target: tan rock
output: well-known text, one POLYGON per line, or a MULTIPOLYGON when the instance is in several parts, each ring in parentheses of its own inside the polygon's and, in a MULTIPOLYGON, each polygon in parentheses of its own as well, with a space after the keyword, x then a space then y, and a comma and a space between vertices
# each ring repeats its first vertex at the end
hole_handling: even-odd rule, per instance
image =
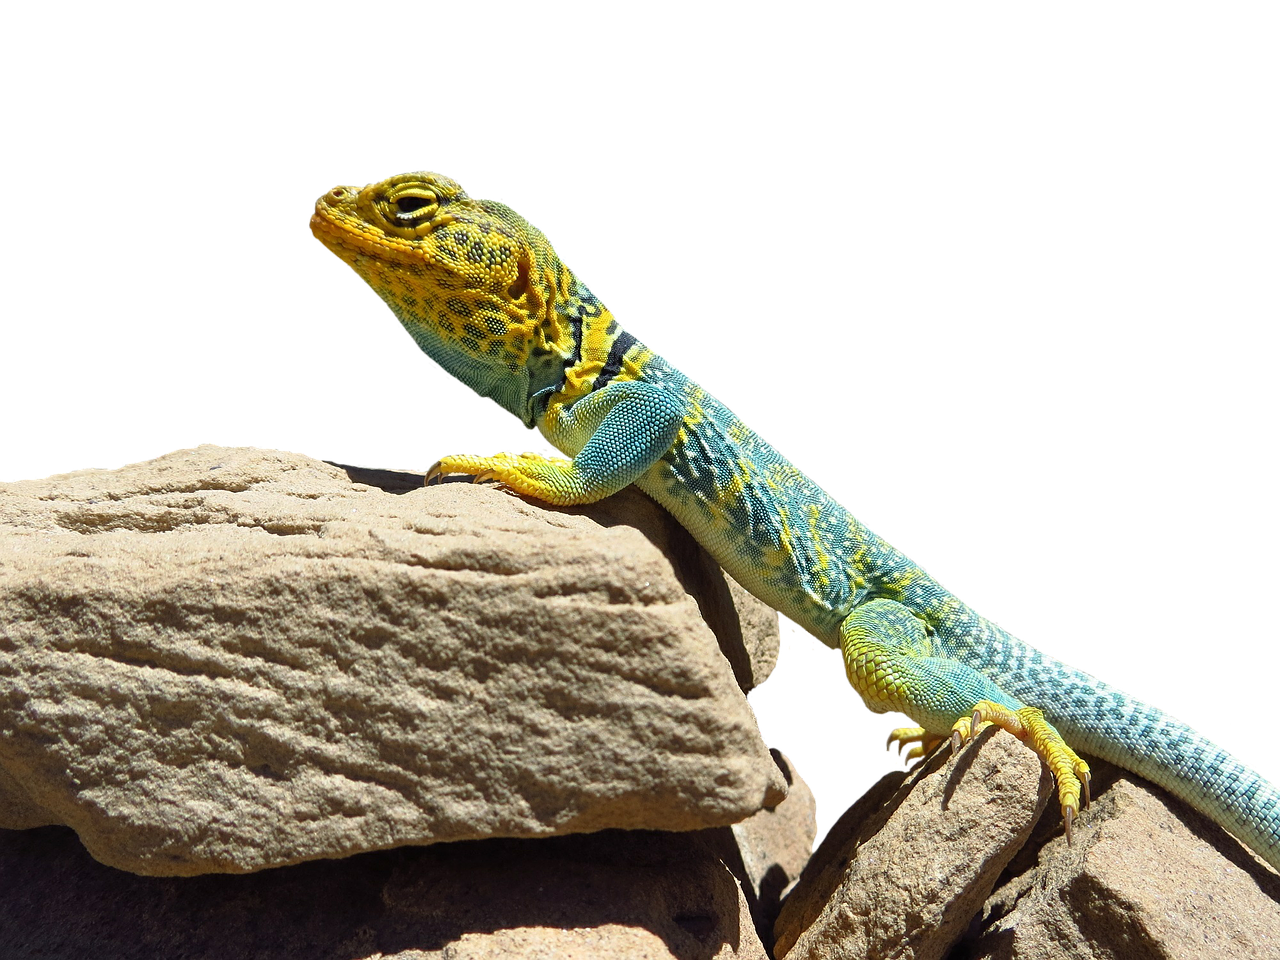
MULTIPOLYGON (((812 858, 776 925, 776 957, 947 957, 957 960, 1089 960, 1150 957, 1270 960, 1280 956, 1280 876, 1212 823, 1163 791, 1094 759, 1094 802, 1077 822, 1073 846, 1066 843, 1057 806, 1051 802, 1019 852, 1035 799, 1033 755, 1003 733, 979 751, 963 778, 936 756, 924 771, 887 776, 840 820, 812 858), (1000 884, 979 912, 975 899, 1006 863, 1000 884), (995 827, 1009 831, 1008 843, 990 834, 995 827), (991 797, 974 796, 975 787, 994 792, 991 797), (952 950, 953 940, 962 932, 965 940, 952 950), (945 822, 956 829, 939 835, 945 822)), ((1048 775, 1041 773, 1040 795, 1049 787, 1048 775)))
POLYGON ((627 507, 615 497, 598 510, 553 511, 484 485, 448 484, 394 495, 299 454, 203 446, 117 471, 88 471, 0 488, 0 827, 69 824, 102 862, 154 876, 236 872, 401 845, 495 836, 540 836, 618 827, 687 830, 737 821, 781 800, 785 787, 725 658, 668 561, 653 545, 671 532, 643 533, 626 523, 627 507))
POLYGON ((1011 735, 993 730, 982 734, 953 759, 946 748, 909 775, 893 774, 883 779, 833 827, 785 903, 776 925, 775 956, 782 960, 859 960, 890 957, 914 960, 941 958, 960 937, 996 883, 1005 866, 1026 841, 1051 791, 1051 778, 1036 756, 1011 735))
POLYGON ((243 876, 210 875, 192 878, 135 877, 93 862, 67 829, 0 832, 0 955, 6 960, 152 960, 171 957, 210 960, 479 960, 516 957, 618 960, 765 960, 738 882, 704 843, 707 831, 681 834, 613 831, 539 840, 485 840, 368 853, 339 861, 320 861, 243 876))
POLYGON ((725 863, 741 883, 762 941, 767 945, 772 944, 774 923, 778 915, 781 899, 799 878, 810 857, 816 830, 816 804, 812 793, 788 759, 776 749, 772 753, 789 786, 787 797, 779 805, 767 807, 746 820, 728 827, 703 832, 719 858, 725 863))
POLYGON ((816 801, 811 791, 790 760, 779 751, 773 749, 772 754, 784 776, 789 788, 788 795, 779 805, 767 807, 751 817, 731 827, 742 855, 747 875, 757 893, 772 887, 774 898, 784 894, 799 877, 811 855, 813 841, 816 835, 816 801))
POLYGON ((1164 791, 1098 761, 1093 761, 1097 798, 1079 819, 1070 848, 1048 815, 1026 850, 1010 866, 1011 877, 991 896, 961 953, 972 960, 1089 960, 1124 957, 1176 960, 1274 960, 1280 956, 1280 876, 1218 827, 1164 791))

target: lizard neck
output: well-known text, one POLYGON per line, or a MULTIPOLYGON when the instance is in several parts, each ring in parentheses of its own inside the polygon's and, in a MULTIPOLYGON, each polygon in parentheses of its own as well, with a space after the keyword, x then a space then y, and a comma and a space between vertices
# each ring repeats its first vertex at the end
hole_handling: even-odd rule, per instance
POLYGON ((563 287, 563 296, 557 299, 553 308, 563 334, 559 340, 558 365, 540 370, 529 396, 529 411, 535 422, 543 422, 551 405, 568 405, 616 380, 642 379, 641 358, 648 353, 635 337, 623 330, 611 313, 593 293, 566 269, 567 280, 563 287))

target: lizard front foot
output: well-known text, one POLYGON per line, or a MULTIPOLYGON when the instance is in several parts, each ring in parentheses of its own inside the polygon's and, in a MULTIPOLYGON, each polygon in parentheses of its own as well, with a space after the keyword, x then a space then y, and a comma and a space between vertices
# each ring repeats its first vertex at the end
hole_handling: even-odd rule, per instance
POLYGON ((534 453, 514 454, 503 453, 491 456, 457 455, 444 457, 431 466, 425 477, 424 485, 430 485, 446 474, 472 475, 474 482, 496 482, 513 492, 551 503, 564 505, 576 501, 567 489, 572 483, 565 483, 573 474, 572 462, 566 459, 545 457, 534 453))

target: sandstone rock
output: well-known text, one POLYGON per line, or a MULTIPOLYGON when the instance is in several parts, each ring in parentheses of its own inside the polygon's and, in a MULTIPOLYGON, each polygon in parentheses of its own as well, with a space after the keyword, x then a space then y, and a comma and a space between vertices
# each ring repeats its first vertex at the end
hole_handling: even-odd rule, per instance
POLYGON ((772 754, 788 785, 788 795, 779 805, 767 807, 748 819, 733 825, 731 829, 743 855, 745 869, 756 892, 773 885, 775 896, 785 893, 791 883, 798 879, 811 854, 813 841, 816 835, 816 804, 813 794, 790 760, 778 750, 771 750, 772 754), (782 877, 787 877, 787 882, 779 886, 782 877))
POLYGON ((779 805, 767 807, 746 820, 728 827, 703 832, 718 856, 740 881, 761 939, 767 946, 772 943, 774 923, 778 915, 781 899, 799 878, 810 857, 816 830, 816 805, 812 793, 788 759, 776 749, 772 753, 788 784, 788 795, 779 805))
POLYGON ((612 831, 543 840, 472 841, 372 853, 237 876, 181 878, 136 877, 93 863, 69 829, 50 828, 0 833, 0 956, 5 960, 93 958, 107 960, 179 956, 223 960, 320 960, 535 957, 598 958, 764 958, 768 954, 752 926, 750 908, 761 890, 799 873, 813 836, 813 799, 786 759, 775 753, 792 786, 786 800, 738 825, 680 834, 612 831), (753 864, 751 877, 744 874, 743 861, 753 864))
POLYGON ((1215 958, 1249 960, 1280 957, 1280 876, 1211 822, 1160 789, 1093 759, 1095 801, 1077 821, 1073 845, 1066 844, 1059 812, 1052 800, 1028 835, 1029 816, 1042 807, 1050 779, 1041 771, 1037 806, 1035 757, 1006 734, 983 733, 969 771, 954 770, 944 756, 935 756, 922 771, 886 776, 840 820, 814 855, 775 926, 778 960, 802 957, 946 957, 950 960, 1093 960, 1120 958, 1215 958), (1007 861, 998 886, 979 912, 975 904, 1007 861), (962 943, 951 945, 968 924, 962 943))
POLYGON ((1051 790, 1051 778, 1034 754, 1009 734, 988 730, 952 759, 949 750, 940 751, 909 775, 892 774, 882 780, 833 827, 785 903, 776 925, 775 955, 781 960, 831 960, 893 957, 914 960, 941 958, 960 937, 1006 866, 1030 834, 1051 790))
POLYGON ((1078 821, 1072 846, 1068 846, 1048 813, 1027 848, 1014 861, 956 955, 956 960, 1101 960, 1115 957, 1178 960, 1274 960, 1280 956, 1280 876, 1210 821, 1164 791, 1098 761, 1093 761, 1097 798, 1078 821))
MULTIPOLYGON (((69 824, 101 862, 148 875, 237 872, 402 845, 496 836, 542 836, 617 827, 687 830, 734 822, 782 799, 785 787, 727 662, 666 557, 652 544, 676 535, 667 528, 646 534, 627 524, 629 506, 617 497, 595 509, 551 510, 480 484, 448 484, 395 495, 306 456, 250 449, 203 447, 114 471, 88 471, 0 488, 0 827, 69 824)), ((723 580, 708 606, 731 618, 730 588, 723 580)), ((742 651, 739 680, 768 673, 742 651)), ((721 626, 721 639, 750 634, 739 625, 721 626)))
POLYGON ((613 831, 540 840, 485 840, 367 853, 339 861, 320 861, 243 876, 209 875, 192 878, 138 877, 95 864, 65 828, 0 832, 0 954, 6 960, 152 960, 175 957, 200 960, 478 960, 489 958, 540 957, 574 960, 763 959, 767 956, 752 926, 745 899, 734 877, 708 850, 705 831, 681 834, 613 831))

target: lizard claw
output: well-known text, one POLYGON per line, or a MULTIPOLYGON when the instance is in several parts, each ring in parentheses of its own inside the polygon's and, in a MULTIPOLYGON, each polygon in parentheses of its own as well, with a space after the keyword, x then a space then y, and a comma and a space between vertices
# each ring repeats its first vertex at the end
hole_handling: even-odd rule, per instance
POLYGON ((943 739, 932 734, 921 727, 895 728, 890 732, 886 744, 886 748, 891 748, 894 743, 898 744, 899 754, 909 761, 918 759, 933 751, 943 739), (911 748, 903 755, 903 747, 907 744, 912 744, 911 748))
POLYGON ((976 708, 971 716, 962 717, 952 726, 951 741, 953 754, 958 753, 962 746, 970 740, 984 727, 990 725, 989 721, 984 721, 980 710, 976 708))
MULTIPOLYGON (((428 470, 424 479, 424 487, 439 482, 444 475, 468 472, 454 469, 446 469, 444 460, 437 460, 428 470)), ((492 481, 497 477, 494 469, 484 469, 472 475, 472 482, 477 483, 492 481)), ((452 461, 460 458, 448 458, 452 461)))
POLYGON ((893 727, 884 740, 884 748, 892 753, 896 750, 904 768, 932 753, 934 748, 942 742, 942 737, 934 736, 922 727, 893 727))
POLYGON ((1065 742, 1059 733, 1044 717, 1043 712, 1033 706, 1014 710, 990 701, 981 701, 975 707, 972 718, 964 717, 955 724, 955 731, 963 732, 965 726, 994 724, 1018 737, 1037 753, 1056 779, 1066 835, 1070 843, 1075 818, 1080 813, 1082 794, 1086 805, 1089 801, 1089 767, 1065 742))

